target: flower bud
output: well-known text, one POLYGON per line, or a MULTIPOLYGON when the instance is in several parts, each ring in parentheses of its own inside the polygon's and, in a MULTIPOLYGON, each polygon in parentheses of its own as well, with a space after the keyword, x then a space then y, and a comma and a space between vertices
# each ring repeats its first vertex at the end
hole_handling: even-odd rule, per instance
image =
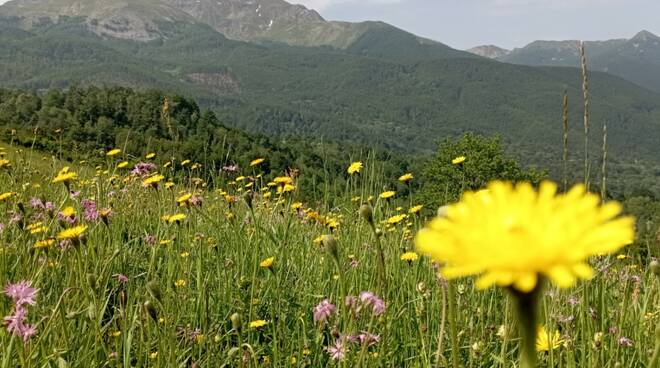
POLYGON ((660 276, 660 263, 656 260, 655 260, 650 263, 650 268, 653 273, 657 276, 660 276))
POLYGON ((367 222, 371 224, 373 224, 373 209, 369 204, 365 204, 360 207, 359 212, 360 216, 367 222))
POLYGON ((158 320, 157 315, 157 311, 155 307, 151 302, 152 301, 146 300, 143 305, 145 310, 154 321, 156 321, 158 320))
POLYGON ((242 328, 242 319, 240 314, 236 313, 233 313, 230 318, 232 325, 232 329, 237 332, 240 332, 242 328))
POLYGON ((340 260, 339 259, 338 247, 336 239, 331 235, 324 235, 322 238, 322 243, 327 251, 331 254, 336 261, 340 260))
POLYGON ((162 302, 162 293, 159 285, 157 281, 155 280, 151 280, 153 281, 148 282, 146 286, 148 291, 154 299, 155 299, 160 302, 162 302))

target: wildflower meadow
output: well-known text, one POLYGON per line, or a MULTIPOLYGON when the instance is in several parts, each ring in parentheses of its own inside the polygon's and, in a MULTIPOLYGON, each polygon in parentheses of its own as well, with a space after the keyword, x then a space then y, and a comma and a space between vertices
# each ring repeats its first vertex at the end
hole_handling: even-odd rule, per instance
MULTIPOLYGON (((305 172, 266 173, 262 168, 268 157, 256 157, 249 165, 228 167, 202 179, 204 167, 195 162, 161 159, 156 151, 136 158, 118 148, 103 153, 96 168, 86 163, 65 163, 16 146, 2 146, 0 178, 0 312, 5 320, 0 336, 0 367, 595 367, 657 367, 660 344, 660 269, 656 260, 659 238, 637 238, 636 220, 617 203, 605 201, 578 185, 564 192, 549 181, 538 186, 494 182, 478 191, 465 191, 458 202, 427 209, 408 188, 416 173, 401 172, 400 177, 382 177, 375 160, 357 158, 345 165, 343 194, 330 206, 322 201, 301 200, 297 182, 305 172)), ((468 153, 445 164, 458 172, 471 161, 468 153)))

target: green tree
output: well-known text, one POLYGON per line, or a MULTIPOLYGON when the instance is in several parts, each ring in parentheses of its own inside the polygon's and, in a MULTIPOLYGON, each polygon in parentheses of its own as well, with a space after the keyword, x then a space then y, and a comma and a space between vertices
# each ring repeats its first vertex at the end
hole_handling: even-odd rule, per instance
POLYGON ((547 175, 532 169, 523 169, 515 159, 505 155, 499 137, 485 137, 469 133, 457 140, 446 139, 440 143, 436 156, 429 163, 423 172, 424 184, 422 191, 422 198, 427 206, 432 208, 456 201, 463 191, 481 189, 491 181, 498 179, 512 181, 529 181, 536 184, 547 175), (452 161, 459 157, 465 157, 465 162, 453 165, 452 161))

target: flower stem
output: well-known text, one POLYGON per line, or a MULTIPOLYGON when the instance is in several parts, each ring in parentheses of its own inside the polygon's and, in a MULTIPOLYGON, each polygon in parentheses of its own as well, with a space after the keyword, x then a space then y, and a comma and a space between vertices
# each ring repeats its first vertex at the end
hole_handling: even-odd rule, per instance
POLYGON ((512 294, 515 300, 516 310, 519 326, 519 334, 521 338, 520 355, 520 368, 535 368, 537 357, 535 346, 537 323, 537 315, 538 297, 540 293, 540 286, 537 286, 534 290, 528 293, 522 293, 512 288, 512 294))
POLYGON ((450 334, 451 344, 452 345, 451 350, 452 366, 455 368, 459 368, 459 353, 458 355, 459 348, 457 328, 456 303, 456 293, 454 283, 454 281, 448 281, 448 314, 450 334))

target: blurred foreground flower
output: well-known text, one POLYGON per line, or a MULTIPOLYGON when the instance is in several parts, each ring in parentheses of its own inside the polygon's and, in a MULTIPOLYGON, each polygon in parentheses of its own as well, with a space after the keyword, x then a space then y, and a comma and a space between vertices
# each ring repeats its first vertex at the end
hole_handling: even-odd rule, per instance
MULTIPOLYGON (((447 206, 445 211, 417 234, 416 244, 418 250, 444 265, 440 272, 448 279, 479 274, 476 286, 481 289, 496 285, 508 287, 512 295, 521 329, 520 368, 536 367, 536 346, 537 330, 536 316, 541 286, 540 279, 546 277, 560 287, 572 287, 578 278, 587 279, 592 277, 594 271, 588 263, 589 257, 613 252, 634 241, 634 219, 630 217, 618 217, 623 209, 616 201, 601 205, 600 197, 586 192, 584 185, 577 185, 565 194, 557 194, 557 185, 545 181, 537 192, 528 182, 515 185, 503 182, 492 182, 486 190, 465 193, 459 203, 447 206)), ((548 338, 549 349, 553 346, 553 339, 548 338)))
POLYGON ((632 242, 634 237, 634 220, 630 217, 618 217, 623 207, 614 201, 601 206, 599 197, 586 191, 580 184, 565 194, 558 194, 556 185, 547 181, 542 184, 539 192, 535 192, 530 184, 520 184, 516 186, 501 181, 489 184, 489 191, 465 193, 460 202, 447 208, 446 217, 437 218, 417 234, 416 244, 419 251, 446 265, 442 271, 443 277, 452 278, 473 275, 480 275, 476 285, 482 289, 496 284, 500 286, 511 286, 522 292, 531 292, 537 285, 539 277, 546 276, 559 287, 569 287, 574 285, 578 278, 588 279, 594 274, 587 262, 589 257, 613 252, 632 242))

